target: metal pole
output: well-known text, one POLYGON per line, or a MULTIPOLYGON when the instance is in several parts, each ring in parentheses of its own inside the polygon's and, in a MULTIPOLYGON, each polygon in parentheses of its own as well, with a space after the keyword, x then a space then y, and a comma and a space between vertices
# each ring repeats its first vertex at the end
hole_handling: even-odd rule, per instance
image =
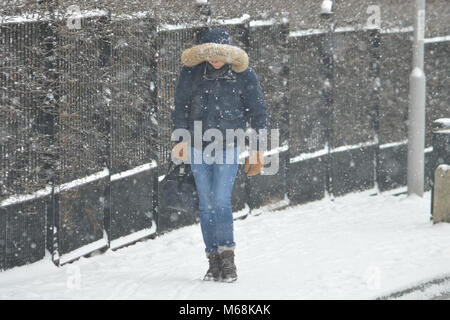
MULTIPOLYGON (((325 137, 329 151, 333 146, 333 123, 332 118, 333 116, 334 94, 334 27, 333 7, 334 5, 333 1, 328 0, 324 0, 321 7, 321 18, 328 20, 328 28, 327 32, 324 36, 320 50, 322 66, 321 67, 321 71, 324 83, 322 90, 322 101, 325 112, 324 114, 326 126, 325 137)), ((329 152, 326 158, 325 188, 332 200, 334 196, 332 176, 333 169, 332 166, 332 156, 329 152)))
POLYGON ((408 120, 408 149, 407 172, 407 181, 408 195, 415 194, 422 197, 424 190, 424 157, 425 135, 425 112, 426 90, 426 81, 424 71, 424 43, 425 21, 425 0, 416 0, 414 27, 413 60, 413 66, 410 78, 409 109, 408 120))

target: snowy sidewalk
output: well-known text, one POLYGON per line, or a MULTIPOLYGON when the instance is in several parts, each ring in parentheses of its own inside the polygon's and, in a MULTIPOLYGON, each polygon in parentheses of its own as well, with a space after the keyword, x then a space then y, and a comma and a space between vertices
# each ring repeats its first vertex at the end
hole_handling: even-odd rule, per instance
MULTIPOLYGON (((450 224, 433 225, 430 221, 430 191, 424 198, 386 195, 370 196, 370 191, 348 195, 331 201, 327 199, 277 211, 267 212, 235 222, 236 252, 236 262, 239 278, 236 283, 229 284, 200 281, 207 268, 199 225, 190 226, 144 242, 115 251, 111 251, 57 268, 47 259, 29 266, 20 267, 0 273, 0 299, 373 299, 406 289, 436 278, 450 275, 450 224)), ((435 295, 445 294, 445 287, 435 295)))

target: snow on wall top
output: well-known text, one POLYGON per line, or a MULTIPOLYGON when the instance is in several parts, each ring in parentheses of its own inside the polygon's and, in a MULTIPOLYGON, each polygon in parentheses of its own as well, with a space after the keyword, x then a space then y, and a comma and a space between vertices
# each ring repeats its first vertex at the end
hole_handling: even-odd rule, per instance
POLYGON ((441 119, 437 119, 433 122, 443 128, 450 128, 450 118, 439 118, 441 119))
MULTIPOLYGON (((378 6, 380 14, 380 28, 385 29, 405 28, 413 26, 414 16, 414 0, 396 0, 392 1, 372 0, 334 0, 334 13, 329 20, 320 16, 322 1, 318 0, 287 1, 283 0, 237 0, 230 6, 229 0, 208 0, 211 11, 211 19, 218 21, 231 21, 244 15, 250 16, 252 20, 268 21, 273 19, 279 21, 289 18, 291 31, 327 28, 333 22, 336 28, 362 26, 366 25, 368 21, 374 15, 373 6, 378 6)), ((187 24, 202 20, 201 11, 198 3, 207 1, 191 0, 173 0, 169 1, 155 0, 131 0, 124 3, 110 0, 85 0, 77 3, 83 13, 92 12, 101 8, 106 8, 115 15, 124 17, 128 16, 132 17, 134 12, 149 12, 158 20, 158 24, 172 25, 187 24)), ((437 0, 428 0, 426 6, 426 38, 430 38, 450 35, 450 25, 447 20, 450 15, 450 8, 447 1, 437 0)), ((22 16, 13 14, 19 8, 9 8, 3 0, 0 4, 4 16, 22 16)), ((25 8, 30 8, 28 12, 33 12, 32 8, 42 8, 30 2, 25 8)), ((60 7, 63 12, 68 5, 64 4, 60 7)))

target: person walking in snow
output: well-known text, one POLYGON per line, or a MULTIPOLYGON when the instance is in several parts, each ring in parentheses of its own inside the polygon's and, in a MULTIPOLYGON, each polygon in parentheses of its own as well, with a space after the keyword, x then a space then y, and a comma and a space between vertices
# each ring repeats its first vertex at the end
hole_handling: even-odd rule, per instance
MULTIPOLYGON (((210 142, 203 141, 199 144, 194 143, 194 122, 202 124, 202 134, 208 129, 218 129, 225 138, 227 129, 241 129, 245 131, 248 122, 255 131, 268 128, 268 124, 266 103, 255 71, 248 64, 248 57, 245 51, 234 45, 229 33, 222 29, 208 29, 201 40, 200 44, 184 51, 181 58, 183 63, 175 93, 175 108, 172 113, 173 129, 189 129, 192 141, 179 141, 172 150, 172 156, 190 162, 199 198, 200 225, 205 246, 206 255, 209 261, 209 268, 203 280, 234 282, 237 278, 234 256, 235 243, 234 236, 231 197, 238 166, 239 146, 236 139, 230 142, 224 139, 222 156, 211 153, 215 159, 210 160, 204 151, 210 142), (199 156, 200 162, 196 163, 195 155, 199 156)), ((244 171, 248 176, 259 174, 263 167, 263 159, 264 151, 254 147, 250 152, 251 157, 246 159, 244 171)))

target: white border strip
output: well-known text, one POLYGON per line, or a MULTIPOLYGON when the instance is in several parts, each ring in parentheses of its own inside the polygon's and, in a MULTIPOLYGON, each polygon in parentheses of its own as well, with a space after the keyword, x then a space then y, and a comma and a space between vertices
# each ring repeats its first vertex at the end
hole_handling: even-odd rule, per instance
POLYGON ((308 30, 303 30, 293 31, 289 32, 288 38, 289 37, 299 37, 308 36, 312 35, 323 34, 327 32, 325 29, 306 29, 308 30))
POLYGON ((152 220, 152 227, 138 231, 129 235, 124 236, 114 240, 111 240, 110 245, 110 249, 116 249, 132 243, 137 241, 148 236, 150 236, 156 233, 157 231, 157 226, 154 220, 152 220))
POLYGON ((450 41, 450 35, 446 36, 445 36, 429 38, 424 39, 424 43, 428 44, 429 43, 434 43, 450 41))
MULTIPOLYGON (((24 23, 33 22, 43 21, 47 21, 51 20, 51 16, 54 16, 62 20, 69 18, 74 19, 82 19, 86 18, 108 16, 109 12, 107 10, 97 9, 92 10, 84 10, 79 14, 73 14, 69 15, 66 13, 63 14, 56 12, 52 15, 47 12, 42 14, 26 14, 19 16, 0 16, 0 24, 24 23)), ((128 14, 117 14, 111 13, 111 20, 116 21, 147 18, 145 17, 154 15, 154 11, 139 11, 128 14)), ((187 26, 181 25, 183 27, 187 26)))
POLYGON ((137 174, 151 169, 157 167, 157 164, 155 160, 151 160, 153 161, 150 163, 145 164, 126 171, 111 175, 111 181, 115 181, 118 180, 135 175, 137 174))
POLYGON ((52 17, 57 17, 60 21, 69 18, 76 19, 80 19, 92 17, 99 17, 108 15, 108 11, 99 9, 95 9, 93 10, 84 10, 79 14, 70 14, 58 12, 55 12, 51 14, 48 11, 44 13, 38 13, 40 14, 32 13, 33 14, 26 13, 20 16, 0 16, 0 24, 23 23, 43 21, 50 21, 52 17))
POLYGON ((246 22, 251 16, 245 13, 241 18, 223 19, 211 19, 206 23, 198 21, 193 21, 188 23, 176 24, 159 24, 157 27, 157 32, 164 31, 169 31, 185 29, 201 27, 205 27, 211 25, 228 25, 241 24, 246 22))
POLYGON ((0 207, 5 207, 16 204, 33 200, 47 196, 51 194, 52 190, 51 186, 48 186, 44 189, 42 189, 31 194, 27 195, 20 195, 12 196, 0 202, 0 207))
POLYGON ((366 29, 360 27, 354 26, 341 26, 343 27, 338 27, 333 30, 333 32, 339 33, 350 32, 361 31, 366 29))
POLYGON ((345 151, 359 149, 365 147, 367 147, 377 145, 377 142, 375 141, 370 141, 368 142, 361 143, 354 145, 349 145, 341 146, 334 148, 333 147, 330 151, 330 153, 333 153, 345 151))
POLYGON ((91 183, 91 182, 105 178, 109 176, 109 171, 106 167, 105 169, 99 172, 89 176, 78 179, 75 180, 67 183, 62 184, 56 187, 55 188, 55 194, 64 191, 86 184, 91 183))
POLYGON ((391 196, 396 195, 407 192, 408 191, 407 186, 402 186, 392 189, 390 189, 382 191, 377 191, 382 195, 386 195, 391 196))
POLYGON ((129 14, 111 14, 111 20, 114 21, 128 20, 135 19, 140 19, 145 18, 150 15, 154 15, 154 12, 152 11, 140 11, 129 14))
POLYGON ((0 24, 23 23, 24 23, 40 21, 47 19, 49 19, 44 16, 39 14, 25 14, 21 16, 0 16, 0 24))
MULTIPOLYGON (((304 153, 289 159, 290 163, 294 163, 315 158, 331 153, 341 152, 345 151, 358 149, 363 147, 374 146, 378 145, 376 141, 362 143, 355 145, 341 146, 330 150, 326 147, 320 150, 315 151, 311 153, 304 153)), ((395 142, 379 145, 379 149, 383 149, 395 147, 404 145, 408 144, 408 140, 403 140, 401 141, 395 142)), ((433 151, 433 147, 431 146, 423 150, 426 154, 433 151)))
POLYGON ((406 139, 401 141, 389 143, 383 144, 379 146, 379 149, 383 149, 395 147, 408 144, 408 140, 406 139))
MULTIPOLYGON (((52 186, 48 186, 43 189, 37 191, 31 194, 23 195, 15 195, 8 198, 0 202, 0 207, 5 207, 33 200, 47 196, 52 193, 52 186)), ((55 194, 58 194, 59 192, 67 190, 105 178, 110 174, 109 170, 106 167, 104 170, 89 176, 85 177, 63 184, 59 186, 55 186, 54 191, 55 194)), ((122 179, 157 167, 157 163, 154 159, 152 162, 137 167, 120 173, 115 174, 111 176, 111 181, 122 179)))
MULTIPOLYGON (((333 33, 354 32, 359 31, 380 30, 380 34, 385 34, 404 33, 413 32, 414 30, 413 26, 403 27, 386 28, 378 29, 370 28, 358 26, 344 26, 342 27, 338 27, 332 31, 333 33)), ((293 31, 289 32, 289 37, 300 37, 313 35, 324 34, 330 31, 323 29, 307 29, 305 30, 301 30, 293 31)), ((448 41, 447 37, 438 37, 433 39, 437 39, 434 41, 448 41)), ((427 40, 424 41, 427 42, 427 40)))
POLYGON ((70 262, 79 258, 83 256, 91 253, 99 249, 101 249, 108 246, 108 241, 104 238, 101 239, 96 241, 79 248, 74 250, 69 253, 64 254, 59 257, 59 265, 61 265, 70 262))
POLYGON ((292 163, 298 162, 315 158, 326 155, 326 154, 331 153, 343 152, 344 151, 359 149, 364 147, 368 147, 377 145, 377 141, 371 141, 367 142, 354 145, 347 145, 334 148, 330 149, 326 146, 325 148, 315 151, 311 153, 303 153, 290 159, 289 162, 292 163))
POLYGON ((72 19, 80 19, 94 17, 108 16, 108 11, 104 10, 96 9, 93 10, 82 10, 80 14, 76 14, 68 15, 67 14, 61 15, 61 19, 66 19, 70 17, 72 19))
MULTIPOLYGON (((288 145, 285 145, 278 147, 264 152, 264 157, 273 155, 278 153, 287 151, 289 148, 289 146, 288 145)), ((238 157, 238 159, 241 159, 249 157, 249 151, 247 150, 242 152, 241 152, 238 157)))
POLYGON ((290 158, 289 162, 292 163, 303 161, 315 158, 320 157, 324 155, 328 154, 329 151, 327 147, 324 148, 311 153, 302 153, 299 155, 292 158, 290 158))
POLYGON ((161 24, 157 25, 157 32, 168 31, 180 30, 184 29, 188 29, 196 27, 203 27, 207 26, 203 23, 198 22, 198 23, 192 22, 194 23, 178 24, 161 24))
POLYGON ((228 25, 236 24, 240 24, 246 22, 250 17, 251 16, 247 14, 243 14, 242 16, 238 18, 224 19, 215 19, 211 20, 211 24, 228 25))
POLYGON ((254 216, 259 215, 264 212, 267 211, 273 211, 282 208, 290 206, 290 201, 287 196, 286 194, 284 199, 277 202, 265 205, 255 209, 250 212, 250 215, 254 216))
POLYGON ((275 18, 274 20, 273 18, 269 20, 253 20, 249 22, 249 26, 251 27, 255 27, 268 26, 276 24, 275 18))
POLYGON ((381 34, 386 34, 403 33, 407 33, 415 31, 413 26, 409 26, 405 27, 401 27, 383 28, 380 31, 381 34))
POLYGON ((290 149, 288 145, 284 145, 264 152, 264 157, 280 153, 280 152, 284 152, 290 149))
POLYGON ((250 213, 250 209, 247 203, 245 203, 243 208, 240 210, 236 211, 232 213, 233 217, 233 220, 241 219, 247 217, 250 213))

